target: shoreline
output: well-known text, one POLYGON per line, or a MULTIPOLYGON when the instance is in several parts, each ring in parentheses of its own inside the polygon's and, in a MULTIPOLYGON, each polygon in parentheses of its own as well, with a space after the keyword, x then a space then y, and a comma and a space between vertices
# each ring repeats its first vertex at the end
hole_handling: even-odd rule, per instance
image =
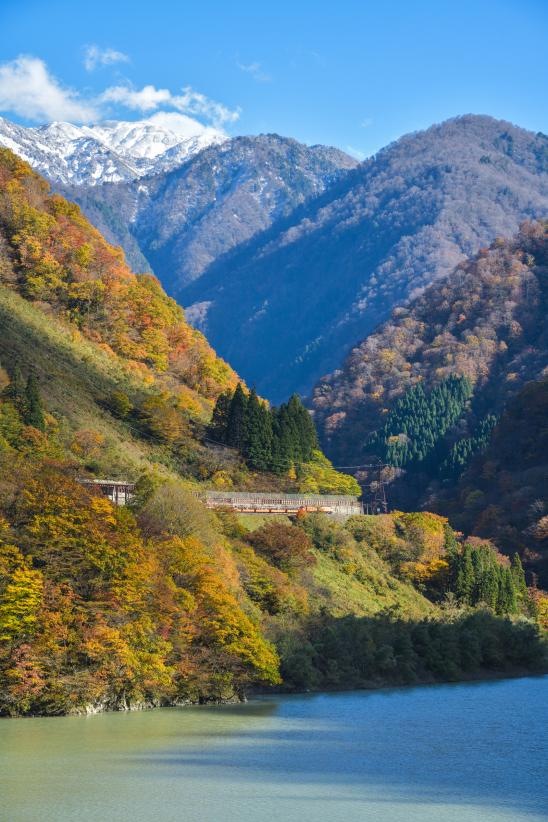
POLYGON ((541 670, 515 669, 511 671, 472 674, 458 679, 432 679, 399 683, 386 680, 338 687, 323 687, 316 689, 253 689, 239 697, 193 701, 184 699, 175 699, 169 703, 158 700, 147 700, 131 703, 124 702, 117 708, 107 700, 97 705, 90 704, 75 708, 65 713, 50 714, 46 713, 32 713, 12 715, 0 715, 0 720, 71 717, 89 717, 111 713, 131 713, 166 708, 207 707, 226 705, 243 705, 255 698, 263 699, 269 697, 332 694, 356 692, 368 693, 390 689, 409 689, 414 688, 478 683, 527 678, 540 678, 548 676, 548 667, 541 670))
POLYGON ((545 669, 539 670, 520 669, 504 672, 499 672, 471 675, 457 679, 427 679, 410 682, 379 681, 374 683, 334 687, 323 687, 315 689, 310 688, 305 690, 285 690, 281 688, 269 690, 256 690, 248 694, 248 698, 272 696, 286 696, 308 694, 313 695, 325 693, 330 694, 357 692, 370 692, 391 689, 407 689, 423 687, 432 687, 444 685, 455 685, 528 678, 540 678, 548 676, 548 665, 545 669))

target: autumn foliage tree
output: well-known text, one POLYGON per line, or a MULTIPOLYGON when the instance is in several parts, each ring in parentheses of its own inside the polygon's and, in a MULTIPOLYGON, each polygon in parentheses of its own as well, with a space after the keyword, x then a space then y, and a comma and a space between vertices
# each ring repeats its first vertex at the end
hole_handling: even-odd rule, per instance
POLYGON ((315 564, 315 558, 311 550, 313 546, 305 531, 280 522, 273 522, 262 526, 250 534, 248 539, 257 551, 265 556, 276 566, 291 573, 315 564))

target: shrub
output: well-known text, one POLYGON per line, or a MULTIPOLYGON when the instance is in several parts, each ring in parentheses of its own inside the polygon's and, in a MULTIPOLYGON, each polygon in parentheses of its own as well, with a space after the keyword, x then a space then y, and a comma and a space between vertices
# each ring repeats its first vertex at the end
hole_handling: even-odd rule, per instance
POLYGON ((272 522, 264 525, 249 535, 247 539, 257 551, 269 559, 273 564, 289 573, 294 572, 308 566, 315 564, 315 558, 311 551, 313 546, 310 540, 301 528, 278 522, 272 522))

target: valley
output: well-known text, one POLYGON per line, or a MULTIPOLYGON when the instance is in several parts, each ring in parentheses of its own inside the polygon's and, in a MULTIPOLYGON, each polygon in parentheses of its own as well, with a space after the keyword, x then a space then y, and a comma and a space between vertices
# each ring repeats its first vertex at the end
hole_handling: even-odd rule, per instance
POLYGON ((546 104, 548 5, 540 2, 440 3, 287 2, 133 3, 7 0, 0 5, 0 822, 516 822, 547 822, 548 559, 548 125, 546 104))
POLYGON ((313 500, 354 499, 361 492, 354 478, 336 470, 320 448, 313 420, 296 394, 275 407, 264 401, 213 349, 151 274, 132 274, 120 250, 109 245, 74 204, 49 191, 47 183, 9 150, 0 150, 0 385, 0 712, 4 715, 53 715, 238 700, 257 688, 294 691, 447 681, 544 670, 546 595, 526 577, 518 551, 507 557, 490 541, 460 536, 443 514, 394 510, 376 517, 351 510, 335 517, 313 509, 313 500), (227 505, 204 506, 200 498, 228 499, 243 492, 250 498, 305 498, 308 504, 284 513, 239 513, 227 505), (132 497, 125 506, 114 506, 93 481, 107 479, 132 483, 132 497), (474 652, 463 639, 471 634, 477 639, 474 652))

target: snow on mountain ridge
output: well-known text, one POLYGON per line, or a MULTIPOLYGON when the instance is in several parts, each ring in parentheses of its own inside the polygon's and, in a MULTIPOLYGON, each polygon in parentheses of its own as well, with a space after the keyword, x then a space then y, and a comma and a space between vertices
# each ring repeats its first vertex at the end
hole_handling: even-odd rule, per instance
POLYGON ((112 149, 128 157, 135 159, 154 159, 170 149, 191 141, 202 147, 223 141, 226 137, 225 133, 213 128, 204 126, 195 120, 182 114, 161 112, 156 114, 145 120, 132 122, 122 121, 106 121, 98 125, 81 128, 91 137, 99 140, 112 149))
POLYGON ((128 181, 144 175, 172 169, 209 145, 218 144, 228 139, 223 132, 203 125, 191 118, 174 113, 161 113, 140 121, 108 121, 92 126, 78 126, 65 122, 54 122, 40 127, 23 127, 0 117, 0 144, 14 151, 39 171, 56 183, 83 185, 95 185, 107 182, 128 181))

